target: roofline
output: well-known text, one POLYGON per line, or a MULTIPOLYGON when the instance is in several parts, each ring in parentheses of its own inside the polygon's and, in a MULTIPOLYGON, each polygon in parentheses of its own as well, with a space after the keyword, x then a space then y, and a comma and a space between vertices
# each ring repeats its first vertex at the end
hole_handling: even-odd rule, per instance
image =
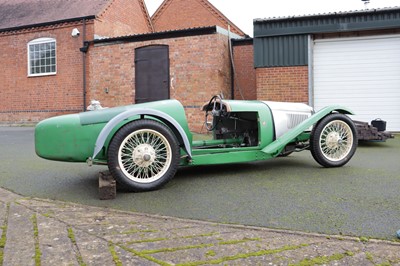
POLYGON ((163 0, 163 1, 160 5, 152 15, 150 18, 152 21, 157 19, 162 10, 164 9, 167 3, 170 3, 170 1, 163 0))
POLYGON ((146 5, 144 1, 145 0, 139 0, 139 4, 144 12, 145 12, 147 23, 150 31, 153 32, 155 31, 154 28, 152 21, 150 16, 146 5))
MULTIPOLYGON (((154 32, 154 28, 151 21, 150 16, 149 14, 145 3, 144 0, 138 0, 138 3, 141 9, 146 17, 146 22, 148 29, 150 32, 154 32)), ((103 8, 97 15, 98 18, 100 18, 107 13, 107 12, 113 4, 114 4, 115 0, 108 0, 108 2, 103 8)))
POLYGON ((400 6, 396 6, 394 7, 379 8, 373 9, 354 10, 346 11, 341 11, 329 13, 313 14, 298 15, 292 16, 281 17, 261 18, 257 18, 253 19, 253 23, 272 22, 287 21, 305 19, 325 18, 329 17, 348 16, 364 14, 383 13, 385 12, 400 11, 400 6))
POLYGON ((237 26, 226 16, 217 8, 210 2, 207 0, 199 0, 206 5, 207 5, 217 13, 225 22, 228 22, 228 26, 229 25, 235 28, 238 32, 238 34, 240 34, 244 36, 247 34, 245 33, 237 26))
POLYGON ((29 28, 40 27, 50 26, 51 25, 65 23, 78 21, 83 20, 87 20, 94 19, 97 17, 94 15, 90 15, 92 16, 88 16, 73 18, 61 20, 48 22, 33 24, 20 26, 8 28, 0 29, 0 32, 15 31, 21 30, 29 28))
MULTIPOLYGON (((247 34, 245 33, 217 8, 207 0, 197 0, 201 3, 200 4, 211 9, 211 13, 215 12, 218 18, 216 19, 221 20, 222 18, 222 21, 227 22, 227 24, 236 29, 238 35, 241 35, 246 36, 247 34)), ((173 0, 164 0, 151 17, 151 21, 156 21, 162 13, 172 1, 173 0)))
POLYGON ((249 37, 250 38, 236 39, 232 39, 232 44, 233 46, 248 45, 253 45, 253 43, 254 39, 249 37))
POLYGON ((115 0, 107 0, 107 3, 103 5, 103 6, 100 10, 96 15, 98 16, 96 17, 100 17, 108 11, 109 7, 113 4, 115 0))
POLYGON ((265 38, 294 35, 303 35, 327 33, 361 31, 388 29, 400 28, 400 10, 399 6, 394 8, 374 9, 358 11, 341 12, 324 14, 302 16, 296 17, 276 18, 264 20, 254 20, 254 38, 265 38))
POLYGON ((95 39, 89 43, 98 44, 105 43, 128 42, 137 42, 153 40, 162 39, 176 38, 180 37, 197 36, 205 35, 214 34, 218 33, 218 26, 212 26, 208 27, 194 28, 187 29, 168 31, 141 34, 116 37, 100 39, 95 39))

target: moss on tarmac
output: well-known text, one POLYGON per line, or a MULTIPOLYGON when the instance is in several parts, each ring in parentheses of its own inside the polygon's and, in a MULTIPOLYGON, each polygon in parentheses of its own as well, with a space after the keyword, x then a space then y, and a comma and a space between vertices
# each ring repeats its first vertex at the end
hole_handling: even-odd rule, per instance
POLYGON ((102 166, 88 167, 84 164, 63 163, 47 161, 39 158, 34 154, 33 135, 33 128, 0 128, 0 177, 0 186, 26 196, 41 197, 128 210, 213 221, 333 234, 339 234, 388 239, 394 239, 396 232, 400 227, 400 136, 382 143, 362 143, 351 161, 345 167, 328 169, 319 166, 308 151, 294 154, 288 157, 253 163, 181 168, 174 179, 161 190, 143 193, 127 193, 119 191, 116 199, 111 201, 98 201, 98 172, 107 169, 102 166))

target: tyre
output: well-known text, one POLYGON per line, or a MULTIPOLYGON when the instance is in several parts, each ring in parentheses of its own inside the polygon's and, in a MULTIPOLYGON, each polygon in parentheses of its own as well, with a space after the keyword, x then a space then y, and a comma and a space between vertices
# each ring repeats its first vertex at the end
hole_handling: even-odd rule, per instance
POLYGON ((310 137, 310 148, 313 158, 321 165, 325 167, 339 167, 345 165, 352 157, 356 151, 357 143, 357 135, 355 125, 350 118, 343 114, 338 114, 334 113, 327 116, 321 120, 319 122, 314 128, 310 137))
POLYGON ((179 146, 175 136, 168 127, 154 120, 145 119, 143 120, 137 120, 130 123, 121 128, 114 136, 111 141, 108 150, 108 167, 110 172, 119 184, 132 191, 148 191, 158 189, 167 183, 175 174, 177 170, 179 162, 179 146))

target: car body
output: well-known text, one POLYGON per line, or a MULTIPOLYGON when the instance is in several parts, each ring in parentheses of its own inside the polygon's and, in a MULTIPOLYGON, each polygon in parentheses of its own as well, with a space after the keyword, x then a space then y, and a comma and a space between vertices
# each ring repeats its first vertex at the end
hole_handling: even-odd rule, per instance
POLYGON ((145 191, 159 188, 174 176, 179 166, 190 166, 246 162, 264 160, 287 155, 295 151, 310 149, 317 162, 326 167, 342 166, 348 162, 356 150, 357 138, 354 124, 346 114, 353 114, 349 109, 339 106, 329 106, 316 113, 307 104, 277 102, 226 100, 217 95, 201 108, 205 113, 205 126, 212 134, 212 140, 193 140, 193 135, 189 129, 184 109, 178 100, 168 100, 124 106, 49 118, 37 124, 35 131, 35 147, 37 155, 45 159, 72 162, 87 162, 91 164, 107 164, 111 173, 118 182, 135 191, 145 191))

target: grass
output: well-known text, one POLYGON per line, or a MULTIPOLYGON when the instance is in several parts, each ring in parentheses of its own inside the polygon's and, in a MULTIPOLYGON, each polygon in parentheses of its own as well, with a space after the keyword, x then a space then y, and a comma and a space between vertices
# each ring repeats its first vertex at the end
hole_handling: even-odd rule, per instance
POLYGON ((218 259, 203 261, 198 261, 180 264, 176 265, 183 266, 193 266, 209 264, 221 264, 225 262, 241 259, 246 259, 252 257, 269 255, 291 250, 294 250, 307 246, 306 244, 300 244, 302 245, 292 246, 285 246, 281 248, 277 249, 268 250, 264 250, 253 252, 245 253, 241 253, 231 256, 226 256, 218 259))
POLYGON ((2 230, 2 234, 0 240, 0 266, 4 265, 3 264, 4 254, 4 250, 6 243, 7 237, 6 237, 8 225, 7 223, 9 214, 10 204, 11 203, 8 203, 6 208, 6 212, 5 217, 3 224, 1 228, 2 230))
POLYGON ((342 259, 347 256, 351 256, 355 255, 351 252, 347 251, 348 252, 334 254, 330 256, 321 256, 310 259, 308 258, 304 259, 298 263, 294 264, 288 264, 291 266, 305 266, 320 265, 324 265, 329 263, 333 261, 338 261, 342 259))
POLYGON ((116 266, 121 266, 123 265, 121 261, 118 256, 117 251, 116 253, 115 246, 111 243, 109 243, 109 250, 113 259, 114 262, 116 266))
POLYGON ((36 214, 32 215, 31 219, 33 226, 34 239, 35 251, 34 260, 35 258, 35 264, 36 266, 40 266, 41 264, 41 256, 42 254, 40 249, 39 238, 39 233, 36 214))
POLYGON ((78 262, 80 266, 86 266, 86 265, 83 260, 82 256, 79 251, 76 240, 75 235, 72 228, 70 227, 67 228, 68 234, 68 236, 74 246, 76 250, 76 257, 78 262))

